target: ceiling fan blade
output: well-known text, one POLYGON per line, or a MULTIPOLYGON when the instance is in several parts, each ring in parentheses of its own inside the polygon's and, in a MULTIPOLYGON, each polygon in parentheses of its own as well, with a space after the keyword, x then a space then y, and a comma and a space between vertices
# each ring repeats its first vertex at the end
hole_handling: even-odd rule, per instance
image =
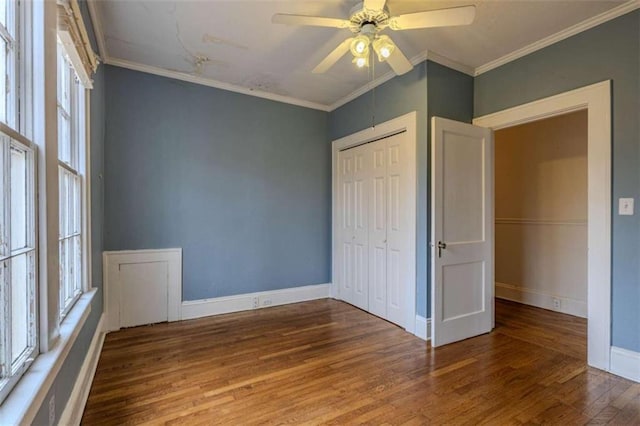
POLYGON ((300 15, 286 14, 275 14, 272 18, 272 23, 291 25, 299 25, 314 26, 338 28, 348 28, 351 21, 336 18, 322 17, 300 15))
POLYGON ((401 75, 406 73, 414 67, 398 47, 396 44, 390 56, 385 60, 397 75, 401 75))
POLYGON ((448 26, 467 25, 472 23, 475 17, 475 6, 458 7, 406 14, 390 18, 389 27, 394 30, 404 30, 448 26))
POLYGON ((351 42, 352 42, 353 38, 348 38, 340 44, 326 57, 312 70, 313 73, 318 74, 326 72, 330 68, 342 57, 349 51, 351 42))
POLYGON ((364 0, 363 4, 363 8, 368 10, 381 11, 383 10, 386 2, 386 0, 364 0))

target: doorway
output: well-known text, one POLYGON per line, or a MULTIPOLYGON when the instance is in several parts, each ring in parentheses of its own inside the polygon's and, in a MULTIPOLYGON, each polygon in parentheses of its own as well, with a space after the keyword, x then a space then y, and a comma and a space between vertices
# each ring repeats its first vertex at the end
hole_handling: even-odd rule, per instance
MULTIPOLYGON (((611 272, 611 81, 599 83, 474 119, 472 127, 490 129, 494 131, 532 122, 581 110, 587 110, 587 148, 588 152, 587 171, 588 186, 587 191, 587 243, 588 247, 587 268, 587 363, 591 366, 610 371, 611 272)), ((442 316, 442 307, 437 306, 432 296, 432 336, 437 333, 438 316, 442 316)), ((443 184, 436 179, 438 172, 433 170, 432 188, 443 184)), ((490 303, 483 306, 493 318, 494 308, 490 303)), ((439 272, 436 255, 432 255, 435 274, 439 272)), ((488 188, 493 188, 493 173, 485 174, 485 178, 492 180, 488 188)), ((436 237, 441 230, 432 228, 432 239, 436 237)), ((437 275, 432 281, 434 290, 438 287, 437 275)), ((432 202, 432 216, 436 214, 435 208, 440 208, 432 202)), ((490 214, 493 223, 493 209, 488 209, 485 214, 490 214)), ((488 265, 493 261, 493 252, 486 261, 488 265)), ((484 288, 492 293, 494 285, 484 288)), ((468 333, 464 338, 479 334, 468 333)), ((434 135, 439 133, 437 129, 433 129, 434 135)), ((493 240, 493 231, 489 236, 493 240)))
POLYGON ((584 318, 587 316, 587 110, 582 110, 498 130, 494 133, 495 151, 495 297, 584 318))
POLYGON ((588 86, 474 119, 474 124, 497 130, 581 110, 587 110, 588 190, 587 215, 588 219, 587 230, 588 257, 587 276, 587 361, 590 366, 609 371, 611 345, 610 334, 611 312, 611 132, 611 81, 608 80, 588 86))

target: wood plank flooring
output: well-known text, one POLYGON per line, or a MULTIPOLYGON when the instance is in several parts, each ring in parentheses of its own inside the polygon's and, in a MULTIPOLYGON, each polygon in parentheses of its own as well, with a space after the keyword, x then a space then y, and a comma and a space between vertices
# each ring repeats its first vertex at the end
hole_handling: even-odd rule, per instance
POLYGON ((496 328, 492 333, 436 349, 387 322, 341 302, 329 299, 316 301, 174 323, 121 330, 107 335, 83 419, 83 424, 220 424, 239 425, 262 424, 493 424, 597 424, 640 425, 640 385, 586 366, 585 320, 504 301, 496 301, 496 328))

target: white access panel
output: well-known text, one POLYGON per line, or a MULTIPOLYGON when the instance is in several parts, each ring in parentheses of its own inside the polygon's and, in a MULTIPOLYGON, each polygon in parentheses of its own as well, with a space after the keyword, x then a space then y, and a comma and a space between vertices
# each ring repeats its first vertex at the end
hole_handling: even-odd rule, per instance
POLYGON ((181 319, 182 290, 182 250, 178 248, 166 249, 108 251, 103 253, 105 302, 106 330, 111 331, 117 330, 123 327, 129 327, 167 321, 176 321, 181 319))
POLYGON ((120 284, 121 310, 120 315, 121 327, 131 327, 168 321, 168 262, 148 262, 142 263, 121 264, 119 275, 120 284))

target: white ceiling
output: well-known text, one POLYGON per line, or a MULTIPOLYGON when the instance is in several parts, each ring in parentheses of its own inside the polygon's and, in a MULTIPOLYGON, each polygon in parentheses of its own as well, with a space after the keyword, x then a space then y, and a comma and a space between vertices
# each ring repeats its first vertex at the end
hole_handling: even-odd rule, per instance
MULTIPOLYGON (((356 69, 347 54, 325 75, 312 74, 311 70, 340 42, 350 36, 349 30, 313 27, 296 27, 272 24, 271 19, 274 12, 347 18, 355 0, 300 1, 228 0, 189 1, 91 0, 90 5, 103 59, 108 63, 299 104, 330 110, 366 88, 372 77, 367 71, 356 69), (198 57, 209 58, 208 62, 198 66, 198 57)), ((506 56, 578 24, 604 13, 616 14, 624 0, 483 1, 475 0, 387 0, 391 15, 471 4, 477 5, 475 22, 469 26, 438 28, 397 32, 385 30, 409 58, 418 63, 428 55, 470 74, 485 69, 506 56)), ((374 77, 382 81, 392 76, 387 64, 376 64, 374 77)))

